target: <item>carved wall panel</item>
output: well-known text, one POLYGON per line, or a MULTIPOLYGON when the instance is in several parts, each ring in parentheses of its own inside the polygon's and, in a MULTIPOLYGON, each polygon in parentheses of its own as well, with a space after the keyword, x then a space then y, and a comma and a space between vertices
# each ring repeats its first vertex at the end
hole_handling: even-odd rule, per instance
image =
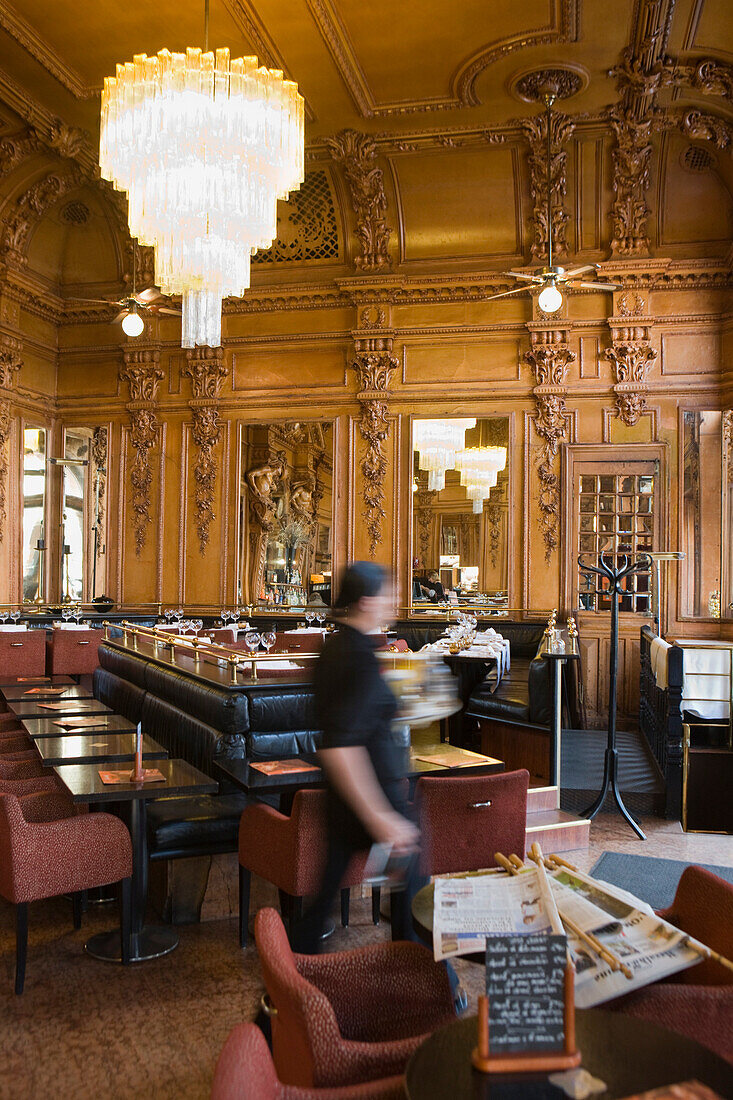
POLYGON ((325 140, 334 160, 343 168, 357 222, 356 233, 362 252, 354 258, 354 266, 362 272, 382 271, 389 268, 391 263, 388 248, 391 231, 386 222, 387 201, 382 170, 376 166, 376 147, 370 136, 346 128, 333 137, 325 140))
MULTIPOLYGON (((522 127, 530 146, 529 166, 530 170, 530 185, 533 202, 533 215, 534 237, 531 248, 532 257, 545 259, 548 252, 548 216, 547 201, 548 179, 547 150, 547 117, 544 113, 522 121, 522 127)), ((555 110, 551 117, 550 146, 551 150, 549 178, 551 195, 552 219, 551 227, 553 251, 559 259, 568 255, 566 232, 569 214, 564 205, 567 189, 566 167, 567 153, 563 147, 572 135, 575 127, 571 119, 555 110)))
POLYGON ((181 373, 190 377, 193 395, 189 403, 192 413, 192 435, 198 451, 194 471, 195 480, 196 522, 201 555, 205 553, 209 540, 210 525, 215 518, 214 506, 217 466, 214 456, 214 449, 220 440, 222 427, 218 407, 218 402, 224 380, 230 369, 224 364, 224 348, 201 347, 186 351, 186 363, 181 373))
POLYGON ((124 366, 119 375, 120 381, 128 383, 130 399, 125 406, 130 416, 130 442, 136 454, 129 472, 132 489, 131 503, 134 515, 133 524, 136 554, 140 556, 145 545, 148 526, 151 522, 151 490, 153 478, 150 454, 158 439, 159 426, 156 402, 158 387, 164 375, 159 366, 160 350, 156 348, 137 348, 123 351, 124 366))
POLYGON ((12 427, 11 398, 16 376, 22 365, 22 342, 3 335, 0 339, 0 541, 2 541, 7 524, 7 483, 9 463, 8 456, 8 445, 12 427))

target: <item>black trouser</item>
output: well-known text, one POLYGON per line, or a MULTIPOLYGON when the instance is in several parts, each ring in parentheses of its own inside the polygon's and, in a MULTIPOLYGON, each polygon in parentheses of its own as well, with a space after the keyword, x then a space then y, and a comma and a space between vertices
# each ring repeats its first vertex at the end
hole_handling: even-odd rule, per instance
MULTIPOLYGON (((291 932, 291 943, 294 951, 306 954, 318 954, 322 947, 324 930, 340 888, 341 881, 353 856, 364 849, 364 843, 356 845, 349 839, 332 830, 329 836, 327 860, 319 891, 300 919, 294 922, 291 932)), ((420 874, 418 858, 416 854, 408 867, 404 880, 404 888, 391 890, 391 918, 392 940, 417 940, 412 926, 411 903, 415 894, 428 879, 420 874)))

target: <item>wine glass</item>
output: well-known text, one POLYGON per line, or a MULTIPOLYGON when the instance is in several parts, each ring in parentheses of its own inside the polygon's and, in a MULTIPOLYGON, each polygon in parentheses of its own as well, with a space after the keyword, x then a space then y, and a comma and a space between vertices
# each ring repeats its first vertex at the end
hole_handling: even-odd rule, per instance
POLYGON ((21 609, 17 609, 10 612, 10 618, 13 624, 13 625, 17 626, 22 614, 21 609))
POLYGON ((81 604, 77 604, 74 610, 74 617, 76 620, 78 626, 81 621, 83 614, 83 610, 81 604))
POLYGON ((2 623, 2 625, 5 625, 10 615, 9 611, 0 611, 0 620, 2 623))
POLYGON ((323 629, 323 625, 325 621, 326 617, 326 612, 319 610, 315 612, 315 617, 318 624, 321 629, 323 629))
POLYGON ((307 626, 307 629, 311 627, 313 622, 316 617, 316 613, 315 610, 306 609, 305 614, 305 618, 307 626))
POLYGON ((262 633, 260 637, 261 644, 263 645, 268 655, 273 646, 276 644, 276 632, 269 630, 262 633))
POLYGON ((253 630, 246 632, 244 639, 245 645, 251 656, 254 656, 259 648, 261 640, 260 632, 253 630))

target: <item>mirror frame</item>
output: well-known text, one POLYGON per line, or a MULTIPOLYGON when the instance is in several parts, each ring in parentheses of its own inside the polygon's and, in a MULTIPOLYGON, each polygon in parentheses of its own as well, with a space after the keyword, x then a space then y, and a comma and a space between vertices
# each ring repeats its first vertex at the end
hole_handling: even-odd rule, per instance
POLYGON ((733 516, 728 505, 728 493, 726 493, 727 461, 727 453, 725 427, 725 410, 710 407, 711 403, 703 404, 683 404, 678 407, 678 482, 677 505, 677 545, 670 549, 681 549, 683 540, 684 506, 684 414, 692 412, 720 412, 721 418, 721 517, 720 540, 720 570, 721 614, 718 619, 706 614, 697 616, 686 613, 683 608, 683 588, 680 569, 677 570, 676 586, 677 590, 676 611, 677 621, 688 623, 714 624, 733 619, 733 610, 727 606, 730 601, 724 598, 724 592, 733 579, 730 575, 725 556, 726 541, 723 535, 727 525, 733 522, 733 516))

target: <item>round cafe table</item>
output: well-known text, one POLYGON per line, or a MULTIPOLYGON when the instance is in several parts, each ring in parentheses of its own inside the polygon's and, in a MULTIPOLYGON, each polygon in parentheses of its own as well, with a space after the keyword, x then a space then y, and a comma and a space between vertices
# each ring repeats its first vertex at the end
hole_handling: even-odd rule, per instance
MULTIPOLYGON (((620 1100, 640 1092, 693 1079, 706 1085, 722 1098, 733 1097, 733 1066, 695 1042, 644 1020, 599 1009, 587 1009, 576 1012, 577 1045, 582 1055, 582 1066, 606 1084, 605 1091, 593 1094, 592 1100, 620 1100)), ((475 1070, 471 1062, 471 1052, 477 1044, 477 1020, 473 1017, 456 1021, 433 1033, 411 1057, 406 1070, 406 1092, 411 1100, 567 1100, 567 1094, 542 1075, 484 1075, 475 1070)))

